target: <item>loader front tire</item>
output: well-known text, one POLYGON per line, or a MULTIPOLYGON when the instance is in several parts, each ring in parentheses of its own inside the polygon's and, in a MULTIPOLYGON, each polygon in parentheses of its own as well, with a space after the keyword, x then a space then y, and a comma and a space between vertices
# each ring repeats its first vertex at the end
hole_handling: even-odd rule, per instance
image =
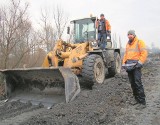
POLYGON ((111 62, 111 67, 109 68, 108 69, 109 76, 114 76, 115 74, 120 73, 121 67, 121 61, 120 54, 117 52, 115 52, 114 55, 114 61, 111 62))
POLYGON ((87 56, 83 61, 82 72, 82 76, 84 80, 90 84, 94 85, 93 84, 95 83, 98 84, 102 84, 104 82, 105 76, 105 66, 103 60, 101 56, 96 54, 94 54, 87 56))

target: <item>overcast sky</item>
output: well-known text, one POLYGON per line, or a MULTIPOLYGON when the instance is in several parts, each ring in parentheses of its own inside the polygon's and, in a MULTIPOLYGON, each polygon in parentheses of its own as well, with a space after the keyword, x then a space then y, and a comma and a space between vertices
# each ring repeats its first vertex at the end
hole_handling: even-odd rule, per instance
MULTIPOLYGON (((91 13, 98 16, 102 13, 106 14, 105 15, 105 18, 109 20, 112 27, 112 33, 115 33, 121 37, 123 46, 125 45, 128 39, 127 38, 127 31, 130 29, 134 29, 138 38, 143 40, 146 42, 147 46, 151 46, 151 43, 154 42, 156 46, 160 48, 160 15, 159 17, 160 11, 160 0, 21 0, 24 1, 29 2, 30 5, 29 10, 29 14, 32 20, 34 25, 39 21, 41 13, 41 8, 46 8, 51 9, 55 6, 58 5, 62 7, 65 12, 69 14, 70 19, 75 19, 79 18, 88 17, 91 13)), ((1 4, 5 3, 6 5, 7 1, 8 0, 0 0, 1 4)))

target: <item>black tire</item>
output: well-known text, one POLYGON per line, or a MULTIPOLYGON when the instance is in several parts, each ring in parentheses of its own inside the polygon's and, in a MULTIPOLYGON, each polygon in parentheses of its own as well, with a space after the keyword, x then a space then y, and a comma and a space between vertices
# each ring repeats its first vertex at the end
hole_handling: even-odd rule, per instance
POLYGON ((96 54, 93 54, 88 56, 83 60, 82 73, 83 80, 88 82, 88 83, 93 85, 94 83, 98 84, 102 84, 104 82, 105 76, 105 66, 103 60, 101 56, 96 54))
POLYGON ((111 67, 109 68, 108 69, 109 76, 113 76, 118 73, 120 73, 121 69, 121 61, 120 54, 117 52, 115 52, 114 55, 114 61, 111 62, 111 67))

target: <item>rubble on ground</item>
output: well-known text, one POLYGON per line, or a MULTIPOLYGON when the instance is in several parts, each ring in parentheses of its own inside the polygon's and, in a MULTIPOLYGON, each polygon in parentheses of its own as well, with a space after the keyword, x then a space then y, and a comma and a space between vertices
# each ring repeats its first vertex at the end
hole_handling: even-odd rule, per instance
POLYGON ((160 109, 160 99, 156 93, 152 92, 154 89, 158 89, 156 79, 159 75, 160 66, 150 63, 144 65, 144 67, 142 70, 143 74, 142 79, 144 85, 147 98, 147 104, 148 108, 144 109, 144 113, 140 111, 136 110, 134 106, 130 105, 129 101, 130 102, 132 98, 132 93, 129 82, 128 77, 126 72, 122 72, 121 74, 117 74, 115 77, 109 78, 105 80, 104 84, 100 85, 93 85, 92 90, 83 88, 79 96, 75 100, 68 104, 62 103, 56 105, 51 109, 49 110, 39 106, 36 107, 29 104, 24 104, 20 102, 6 103, 8 104, 2 105, 0 103, 0 117, 1 123, 7 124, 14 120, 16 124, 23 125, 82 125, 97 125, 99 124, 104 125, 108 124, 113 125, 119 124, 117 125, 131 124, 135 125, 139 123, 144 123, 149 124, 152 122, 156 124, 159 122, 160 115, 158 115, 158 109, 160 109), (143 121, 143 118, 147 116, 144 115, 147 114, 153 119, 147 121, 147 120, 143 121), (26 116, 27 113, 30 113, 31 115, 26 116), (25 117, 22 117, 25 112, 25 117), (153 107, 155 104, 157 107, 153 107), (21 120, 16 120, 21 118, 21 120), (152 100, 156 99, 156 101, 152 100), (5 110, 3 109, 5 106, 5 110), (156 97, 151 97, 154 96, 156 97))

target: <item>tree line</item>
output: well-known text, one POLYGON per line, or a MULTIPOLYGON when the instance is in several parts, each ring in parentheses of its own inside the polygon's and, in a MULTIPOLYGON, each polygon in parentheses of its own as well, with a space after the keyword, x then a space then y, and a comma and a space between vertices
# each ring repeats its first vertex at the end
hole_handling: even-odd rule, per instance
POLYGON ((41 15, 40 22, 36 24, 40 25, 37 31, 33 26, 33 24, 28 13, 29 9, 29 4, 25 3, 22 8, 22 4, 21 0, 10 0, 10 4, 6 6, 1 6, 0 9, 0 69, 14 68, 27 67, 32 67, 41 66, 42 63, 45 56, 47 52, 51 51, 54 46, 57 39, 61 39, 62 36, 65 28, 68 21, 68 16, 60 6, 55 7, 54 11, 50 12, 46 9, 41 9, 41 15))

